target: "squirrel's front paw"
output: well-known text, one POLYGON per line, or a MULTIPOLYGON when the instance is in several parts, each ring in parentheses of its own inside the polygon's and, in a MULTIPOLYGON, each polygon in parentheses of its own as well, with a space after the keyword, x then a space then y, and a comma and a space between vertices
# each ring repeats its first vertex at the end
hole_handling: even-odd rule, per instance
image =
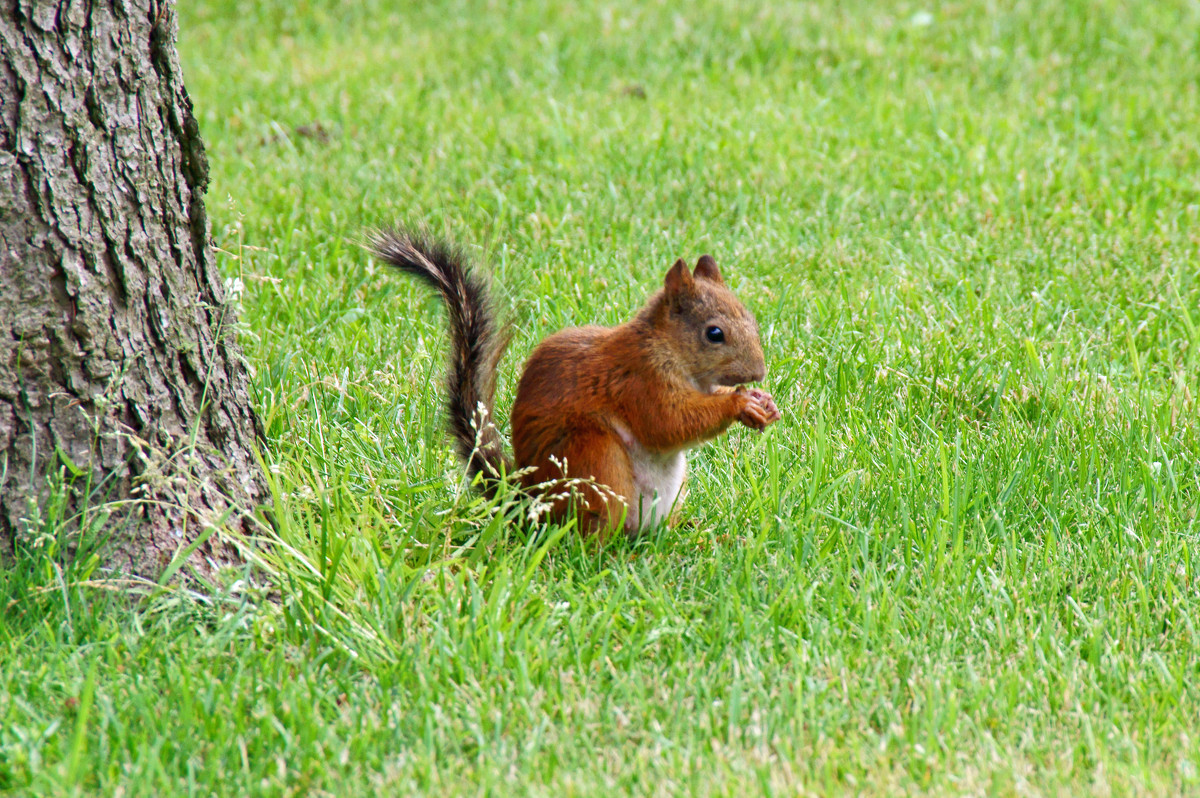
POLYGON ((770 423, 781 419, 781 414, 772 396, 767 392, 763 390, 755 388, 750 388, 745 391, 747 395, 764 408, 767 412, 770 423))
POLYGON ((746 399, 737 419, 746 426, 760 431, 770 424, 780 419, 781 415, 772 396, 765 391, 755 388, 739 389, 738 393, 746 399))

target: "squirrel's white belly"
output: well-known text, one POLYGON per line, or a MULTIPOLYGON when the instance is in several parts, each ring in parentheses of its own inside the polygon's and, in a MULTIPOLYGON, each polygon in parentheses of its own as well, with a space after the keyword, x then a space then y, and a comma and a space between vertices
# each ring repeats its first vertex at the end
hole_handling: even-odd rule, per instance
POLYGON ((682 499, 681 494, 686 473, 686 458, 684 450, 666 455, 652 453, 638 446, 630 451, 633 468, 635 493, 632 498, 625 526, 628 531, 643 530, 666 521, 675 505, 682 499))
POLYGON ((613 421, 613 427, 621 439, 630 457, 634 481, 634 495, 630 497, 630 504, 626 515, 625 526, 627 532, 637 532, 667 521, 674 507, 683 500, 683 486, 686 474, 686 449, 670 453, 653 452, 645 448, 622 423, 613 421))

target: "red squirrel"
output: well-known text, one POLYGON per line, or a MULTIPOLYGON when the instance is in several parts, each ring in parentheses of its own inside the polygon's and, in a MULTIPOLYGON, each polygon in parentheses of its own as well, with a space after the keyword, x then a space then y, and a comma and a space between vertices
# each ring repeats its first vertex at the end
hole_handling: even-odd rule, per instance
MULTIPOLYGON (((521 470, 522 489, 551 497, 550 520, 562 524, 575 513, 583 532, 604 535, 619 529, 632 534, 660 522, 671 523, 672 510, 682 497, 687 450, 722 433, 736 420, 758 431, 782 417, 770 393, 744 385, 764 379, 766 372, 756 321, 726 286, 714 258, 704 254, 691 272, 682 259, 676 261, 657 290, 632 320, 611 328, 592 326, 562 330, 543 340, 528 358, 510 416, 515 467, 521 470)), ((497 367, 508 340, 498 332, 484 283, 469 270, 464 253, 453 246, 410 231, 388 230, 373 233, 367 246, 378 259, 436 288, 447 307, 452 347, 448 375, 447 414, 456 446, 470 480, 480 476, 486 491, 494 490, 496 479, 514 470, 491 419, 497 367)))

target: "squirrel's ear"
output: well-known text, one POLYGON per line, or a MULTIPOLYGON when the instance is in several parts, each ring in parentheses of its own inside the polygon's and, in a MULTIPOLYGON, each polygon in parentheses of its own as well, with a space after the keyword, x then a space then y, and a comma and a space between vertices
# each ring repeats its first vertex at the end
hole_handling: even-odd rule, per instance
POLYGON ((673 297, 682 295, 691 292, 694 286, 692 275, 689 271, 684 260, 680 257, 666 275, 664 285, 666 294, 673 297))
POLYGON ((716 263, 712 256, 706 254, 700 257, 694 271, 695 278, 702 278, 723 285, 723 279, 716 263))

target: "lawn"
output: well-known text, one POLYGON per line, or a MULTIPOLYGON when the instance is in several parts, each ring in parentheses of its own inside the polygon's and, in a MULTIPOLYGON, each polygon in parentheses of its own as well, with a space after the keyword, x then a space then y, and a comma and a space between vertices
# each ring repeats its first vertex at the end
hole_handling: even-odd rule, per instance
POLYGON ((83 559, 60 567, 49 544, 0 575, 0 790, 20 795, 318 795, 1175 794, 1200 791, 1200 595, 1193 560, 1200 552, 1200 7, 1195 3, 642 3, 342 3, 180 2, 180 55, 213 170, 207 205, 252 367, 279 537, 261 547, 255 587, 235 573, 206 593, 176 589, 138 600, 83 559), (488 274, 516 337, 501 371, 498 416, 504 421, 524 358, 540 338, 564 326, 626 320, 677 258, 714 254, 730 286, 757 315, 781 421, 761 435, 739 428, 695 451, 681 527, 602 546, 566 530, 521 524, 518 504, 478 499, 464 484, 440 424, 445 320, 434 297, 370 261, 359 246, 364 228, 394 221, 424 225, 463 244, 488 274))

